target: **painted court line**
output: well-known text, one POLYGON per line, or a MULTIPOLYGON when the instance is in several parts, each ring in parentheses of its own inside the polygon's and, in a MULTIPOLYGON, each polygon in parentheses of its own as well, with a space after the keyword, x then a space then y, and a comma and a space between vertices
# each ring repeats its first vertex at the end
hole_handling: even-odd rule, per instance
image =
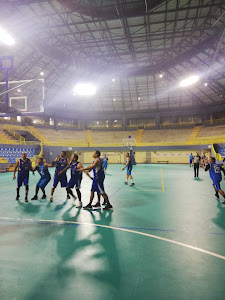
POLYGON ((91 226, 105 228, 110 229, 127 232, 144 236, 156 239, 167 242, 187 248, 206 254, 223 260, 225 261, 225 256, 223 256, 213 252, 187 244, 173 240, 164 238, 158 236, 129 229, 122 228, 104 225, 89 223, 85 223, 69 221, 55 220, 44 220, 40 219, 36 220, 34 219, 30 219, 12 218, 0 217, 0 220, 15 221, 22 222, 20 221, 25 221, 42 224, 40 223, 46 223, 51 224, 49 223, 56 224, 73 224, 87 226, 91 226))

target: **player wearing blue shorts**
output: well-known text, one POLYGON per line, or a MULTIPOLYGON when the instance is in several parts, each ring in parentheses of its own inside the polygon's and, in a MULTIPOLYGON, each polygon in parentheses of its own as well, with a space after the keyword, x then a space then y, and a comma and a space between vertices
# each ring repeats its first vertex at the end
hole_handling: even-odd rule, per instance
POLYGON ((193 162, 194 156, 193 157, 192 152, 189 156, 189 163, 190 167, 193 166, 193 162))
MULTIPOLYGON (((71 189, 75 187, 78 197, 79 201, 77 205, 76 206, 77 208, 82 207, 81 195, 80 188, 81 183, 82 179, 82 171, 79 171, 77 170, 83 168, 83 166, 78 160, 78 156, 77 154, 73 154, 71 157, 71 161, 69 165, 61 171, 60 170, 59 175, 67 171, 70 167, 71 172, 71 176, 70 180, 67 185, 66 190, 67 188, 67 193, 70 194, 76 201, 76 197, 73 193, 71 189)), ((87 174, 90 178, 89 174, 87 174)))
POLYGON ((25 189, 25 202, 28 202, 29 180, 29 171, 32 171, 34 175, 30 160, 27 157, 26 153, 24 152, 23 151, 21 158, 16 163, 16 165, 14 169, 13 180, 17 179, 16 178, 15 174, 17 169, 18 169, 17 184, 17 195, 16 200, 19 200, 20 196, 19 194, 20 188, 24 183, 25 189))
POLYGON ((108 161, 108 157, 107 159, 106 153, 103 158, 103 162, 104 170, 105 174, 107 170, 108 161))
MULTIPOLYGON (((222 179, 221 170, 224 174, 225 177, 225 172, 223 168, 218 164, 215 163, 216 161, 214 157, 210 157, 209 162, 206 166, 205 171, 208 171, 209 169, 210 178, 211 178, 213 182, 213 186, 216 192, 215 196, 218 198, 219 198, 219 193, 225 198, 225 194, 223 190, 221 188, 220 183, 222 179)), ((225 200, 221 203, 224 204, 225 204, 225 200)))
MULTIPOLYGON (((58 156, 52 164, 56 166, 54 178, 53 186, 51 189, 50 203, 51 202, 53 202, 53 196, 55 189, 57 186, 60 181, 61 187, 62 188, 66 188, 67 186, 67 177, 66 172, 59 174, 63 169, 68 166, 68 158, 67 160, 65 151, 63 151, 60 153, 60 157, 58 156)), ((67 194, 67 199, 70 199, 70 197, 68 193, 67 194)))
POLYGON ((47 197, 46 198, 45 188, 50 181, 51 180, 51 176, 49 172, 48 167, 51 166, 46 163, 44 163, 44 161, 42 157, 41 157, 37 159, 37 165, 34 169, 34 173, 37 170, 41 177, 36 186, 36 191, 35 196, 30 200, 38 200, 38 195, 39 189, 41 189, 43 193, 43 195, 41 199, 46 199, 47 197))
POLYGON ((133 186, 136 184, 133 182, 133 178, 131 174, 132 172, 132 167, 133 167, 131 158, 130 157, 129 153, 126 153, 126 164, 122 169, 123 171, 126 167, 127 168, 126 181, 123 183, 127 185, 128 183, 128 179, 129 177, 131 181, 131 185, 129 186, 133 186))
MULTIPOLYGON (((101 158, 100 159, 101 154, 100 151, 96 150, 95 152, 94 150, 93 156, 94 160, 92 166, 89 166, 85 168, 80 169, 84 171, 89 171, 93 170, 94 176, 94 177, 91 190, 90 201, 88 205, 83 208, 86 209, 92 209, 92 200, 93 202, 94 197, 94 193, 97 192, 99 201, 101 194, 104 199, 104 203, 102 204, 106 205, 104 209, 102 210, 108 210, 113 208, 109 201, 108 196, 105 192, 104 188, 104 184, 105 176, 103 162, 101 158)), ((99 206, 100 204, 98 200, 99 206)), ((96 205, 93 207, 97 207, 96 205)))

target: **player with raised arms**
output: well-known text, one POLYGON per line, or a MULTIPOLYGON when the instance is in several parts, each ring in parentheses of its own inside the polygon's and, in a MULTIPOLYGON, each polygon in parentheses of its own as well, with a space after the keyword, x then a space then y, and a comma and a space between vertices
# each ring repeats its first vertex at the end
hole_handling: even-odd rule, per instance
POLYGON ((36 186, 36 191, 34 197, 30 200, 38 200, 38 195, 39 189, 41 189, 43 193, 43 195, 41 199, 46 199, 47 197, 45 192, 45 188, 50 181, 51 180, 51 176, 49 172, 48 167, 51 167, 52 165, 45 163, 43 157, 39 157, 37 160, 37 165, 34 169, 34 173, 37 170, 41 177, 36 186))
MULTIPOLYGON (((63 150, 60 154, 60 158, 58 155, 57 157, 52 163, 53 166, 56 166, 54 178, 53 186, 51 189, 50 203, 51 202, 53 202, 53 196, 55 189, 57 186, 60 181, 61 187, 62 188, 66 188, 67 186, 67 177, 66 172, 64 172, 59 175, 60 171, 61 171, 66 167, 69 165, 68 160, 66 157, 66 152, 64 151, 63 150)), ((67 199, 70 199, 70 196, 67 191, 67 199)))
MULTIPOLYGON (((205 171, 208 171, 209 169, 210 178, 211 178, 213 182, 213 186, 216 192, 215 196, 218 198, 220 193, 224 198, 225 199, 225 195, 224 191, 221 188, 220 183, 222 179, 221 170, 224 174, 225 177, 225 171, 223 167, 221 165, 217 164, 216 165, 216 161, 214 157, 210 157, 209 162, 206 166, 205 171)), ((225 200, 222 202, 222 204, 225 204, 225 200)))
POLYGON ((128 179, 129 177, 131 181, 131 185, 129 186, 133 186, 136 184, 133 182, 133 178, 131 174, 133 165, 132 166, 132 161, 129 153, 126 153, 126 164, 122 169, 123 171, 126 167, 127 168, 126 181, 123 183, 127 185, 128 183, 128 179))
POLYGON ((13 180, 17 179, 16 178, 16 171, 18 168, 17 185, 17 195, 16 200, 19 200, 20 196, 20 188, 24 183, 25 189, 25 202, 28 202, 29 181, 29 171, 32 171, 34 175, 34 172, 31 165, 31 161, 27 158, 27 154, 24 152, 23 152, 20 159, 16 162, 16 167, 15 165, 13 176, 13 180))
POLYGON ((113 208, 109 201, 108 196, 105 192, 104 188, 104 184, 105 176, 103 162, 101 158, 100 159, 101 154, 99 150, 95 150, 97 151, 94 151, 93 156, 94 160, 92 165, 85 168, 80 169, 80 170, 85 171, 89 171, 89 172, 93 169, 94 177, 91 190, 90 201, 88 205, 83 208, 86 209, 92 209, 92 202, 94 198, 94 193, 97 192, 98 196, 99 201, 100 200, 100 196, 101 194, 104 199, 104 203, 106 206, 102 209, 105 210, 109 210, 113 208))

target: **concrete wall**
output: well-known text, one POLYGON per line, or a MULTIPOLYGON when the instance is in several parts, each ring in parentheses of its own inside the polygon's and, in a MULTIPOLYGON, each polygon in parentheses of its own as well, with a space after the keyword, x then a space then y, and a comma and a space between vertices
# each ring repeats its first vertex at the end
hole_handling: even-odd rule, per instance
MULTIPOLYGON (((208 149, 208 145, 192 146, 182 146, 160 147, 136 147, 134 148, 136 162, 140 164, 143 163, 156 163, 159 161, 169 161, 169 163, 189 163, 189 156, 192 151, 193 155, 197 152, 201 155, 203 151, 207 153, 207 156, 210 156, 211 150, 212 149, 208 149), (148 155, 148 160, 146 159, 148 155)), ((73 152, 78 153, 80 162, 87 164, 91 164, 93 160, 92 156, 95 148, 91 148, 59 147, 50 147, 44 146, 44 156, 48 162, 52 161, 59 155, 61 151, 67 151, 67 157, 70 157, 73 152)), ((125 155, 128 151, 127 147, 117 148, 111 148, 103 147, 99 149, 102 154, 106 154, 109 159, 109 164, 116 164, 120 163, 122 164, 126 161, 125 155)))

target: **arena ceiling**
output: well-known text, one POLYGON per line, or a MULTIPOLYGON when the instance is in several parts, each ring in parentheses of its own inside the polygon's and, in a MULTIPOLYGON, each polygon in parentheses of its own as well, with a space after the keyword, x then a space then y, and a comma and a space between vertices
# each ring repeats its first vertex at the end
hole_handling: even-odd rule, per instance
MULTIPOLYGON (((15 68, 10 74, 10 80, 30 79, 38 76, 41 70, 45 73, 46 85, 46 106, 50 107, 63 105, 67 109, 113 112, 148 111, 168 110, 219 105, 225 103, 225 4, 224 0, 120 0, 19 0, 1 0, 0 24, 8 29, 16 39, 15 47, 8 47, 1 45, 0 56, 7 55, 14 55, 15 68), (72 91, 73 85, 80 80, 92 82, 98 86, 97 95, 90 99, 79 99, 73 96, 72 91), (198 74, 201 78, 199 82, 193 86, 183 89, 178 86, 180 80, 191 74, 198 74)), ((4 81, 4 74, 0 73, 0 80, 4 81)))

